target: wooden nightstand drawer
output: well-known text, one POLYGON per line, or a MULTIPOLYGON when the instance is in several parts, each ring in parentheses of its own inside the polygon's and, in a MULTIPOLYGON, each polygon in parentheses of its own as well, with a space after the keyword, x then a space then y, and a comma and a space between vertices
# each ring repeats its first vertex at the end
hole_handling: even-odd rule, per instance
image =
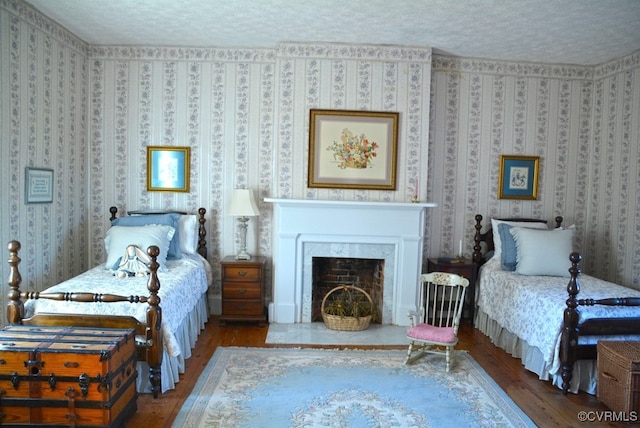
POLYGON ((222 307, 224 315, 244 315, 259 316, 263 315, 264 310, 262 304, 261 300, 223 300, 222 307))
POLYGON ((223 299, 260 299, 262 296, 262 291, 260 283, 252 283, 239 282, 235 283, 227 283, 222 291, 222 295, 223 299))
POLYGON ((236 281, 236 280, 249 281, 261 281, 261 273, 262 269, 258 267, 250 266, 225 266, 223 270, 223 280, 236 281))
POLYGON ((266 258, 257 256, 249 260, 237 260, 232 256, 228 256, 221 260, 222 294, 222 313, 219 319, 221 325, 225 325, 226 321, 255 321, 262 325, 266 322, 264 295, 264 282, 266 258))

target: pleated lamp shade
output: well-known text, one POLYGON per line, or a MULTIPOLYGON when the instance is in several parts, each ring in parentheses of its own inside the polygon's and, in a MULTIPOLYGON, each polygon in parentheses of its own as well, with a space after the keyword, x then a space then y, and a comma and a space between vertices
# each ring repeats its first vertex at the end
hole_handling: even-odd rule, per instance
POLYGON ((237 217, 250 217, 259 215, 259 210, 256 204, 252 190, 248 189, 235 189, 232 198, 228 213, 229 215, 237 217))

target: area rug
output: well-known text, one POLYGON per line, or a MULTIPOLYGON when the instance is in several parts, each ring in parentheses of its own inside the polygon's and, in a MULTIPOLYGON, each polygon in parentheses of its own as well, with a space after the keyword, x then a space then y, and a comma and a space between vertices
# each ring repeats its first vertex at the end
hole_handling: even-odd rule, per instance
POLYGON ((458 351, 455 366, 446 374, 443 356, 428 355, 412 365, 404 365, 405 352, 397 350, 340 350, 273 348, 240 348, 230 347, 217 349, 179 413, 173 427, 446 427, 535 427, 532 422, 467 353, 458 351))

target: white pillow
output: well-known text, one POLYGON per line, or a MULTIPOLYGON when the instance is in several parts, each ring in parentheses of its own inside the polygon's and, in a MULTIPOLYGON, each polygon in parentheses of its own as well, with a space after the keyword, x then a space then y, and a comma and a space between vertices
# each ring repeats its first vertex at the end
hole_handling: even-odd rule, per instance
POLYGON ((514 238, 517 249, 517 256, 516 273, 524 275, 539 275, 569 277, 569 269, 572 265, 568 258, 573 249, 574 229, 554 230, 540 230, 514 227, 509 230, 514 238))
POLYGON ((501 220, 491 219, 492 231, 494 247, 494 257, 500 258, 501 254, 501 248, 502 248, 498 225, 502 223, 508 224, 514 227, 524 227, 536 229, 548 229, 547 224, 543 222, 529 222, 509 221, 505 221, 501 220))
POLYGON ((146 252, 148 247, 152 245, 159 246, 160 252, 157 261, 160 266, 159 270, 165 270, 166 259, 170 242, 175 232, 173 227, 166 225, 148 225, 146 226, 112 226, 108 231, 105 238, 105 246, 107 253, 107 259, 105 265, 105 269, 116 269, 120 258, 125 254, 127 246, 133 244, 138 246, 146 252))
POLYGON ((195 215, 182 215, 178 221, 179 237, 179 245, 181 253, 192 254, 196 254, 198 246, 198 217, 195 215))

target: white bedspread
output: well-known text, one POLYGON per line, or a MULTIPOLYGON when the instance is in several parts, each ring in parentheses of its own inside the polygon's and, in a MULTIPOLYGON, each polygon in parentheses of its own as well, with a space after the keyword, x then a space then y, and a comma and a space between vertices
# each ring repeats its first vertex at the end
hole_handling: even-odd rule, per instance
MULTIPOLYGON (((194 309, 208 287, 207 272, 208 262, 200 256, 184 254, 181 259, 167 261, 167 270, 157 272, 160 283, 159 295, 162 312, 161 331, 163 335, 165 350, 170 357, 180 356, 181 350, 177 336, 179 328, 194 309)), ((148 277, 137 277, 119 278, 101 265, 46 290, 48 292, 84 292, 106 294, 150 296, 147 287, 148 277)), ((146 324, 146 310, 150 306, 146 303, 131 303, 127 302, 103 303, 62 302, 43 299, 25 301, 25 316, 29 317, 37 313, 77 313, 131 316, 146 324)))
MULTIPOLYGON (((476 302, 479 310, 532 347, 538 348, 546 363, 546 370, 553 375, 559 374, 560 364, 559 351, 563 314, 568 296, 567 287, 570 278, 545 276, 526 276, 501 270, 499 260, 492 257, 481 269, 476 302)), ((632 289, 581 274, 578 279, 581 288, 577 298, 591 298, 596 299, 618 297, 640 297, 640 291, 632 289)), ((612 307, 598 305, 590 307, 584 306, 579 307, 581 320, 591 318, 640 317, 640 307, 612 307)), ((598 338, 591 338, 592 342, 598 338)))

